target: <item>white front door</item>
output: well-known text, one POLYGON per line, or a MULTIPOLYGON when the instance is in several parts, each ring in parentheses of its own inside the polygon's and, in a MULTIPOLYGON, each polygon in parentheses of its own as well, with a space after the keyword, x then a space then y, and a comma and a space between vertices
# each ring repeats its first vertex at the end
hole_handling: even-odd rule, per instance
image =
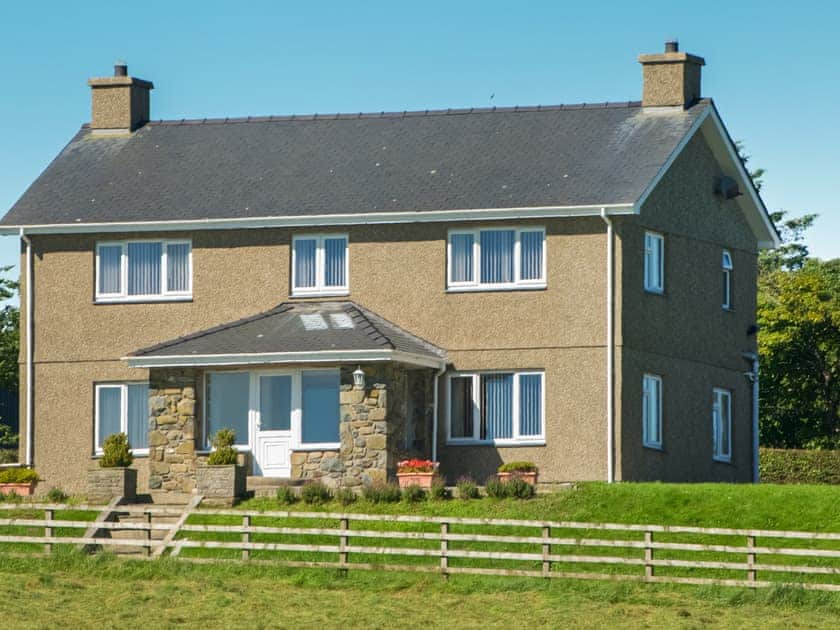
POLYGON ((293 394, 293 375, 289 373, 256 373, 256 401, 254 453, 254 474, 269 477, 291 477, 292 426, 293 394))

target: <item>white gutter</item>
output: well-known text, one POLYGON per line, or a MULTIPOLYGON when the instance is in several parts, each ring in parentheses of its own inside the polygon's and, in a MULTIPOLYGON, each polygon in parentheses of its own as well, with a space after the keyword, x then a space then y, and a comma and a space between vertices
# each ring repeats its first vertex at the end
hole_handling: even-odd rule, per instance
MULTIPOLYGON (((272 216, 249 218, 198 219, 175 221, 140 221, 43 224, 8 226, 0 227, 0 235, 16 233, 20 229, 25 229, 31 234, 92 233, 182 231, 317 226, 470 221, 513 220, 536 218, 595 216, 604 208, 609 208, 612 214, 632 214, 637 212, 633 203, 602 206, 549 206, 473 209, 461 209, 438 211, 408 211, 282 216, 272 216)), ((230 210, 233 215, 237 210, 230 210)))
POLYGON ((25 299, 26 323, 26 448, 25 463, 27 467, 31 467, 33 462, 33 389, 32 385, 33 379, 33 328, 32 295, 33 291, 32 278, 32 248, 30 239, 24 234, 24 229, 20 227, 19 236, 26 246, 25 269, 25 282, 26 294, 25 299))
POLYGON ((615 481, 614 460, 615 443, 614 412, 614 347, 615 343, 614 324, 614 236, 613 225, 606 208, 601 208, 601 217, 606 224, 607 230, 606 291, 607 351, 607 371, 606 378, 607 400, 607 480, 610 484, 615 481))
POLYGON ((432 447, 432 461, 437 463, 438 422, 439 414, 438 408, 439 404, 439 380, 446 370, 446 366, 444 363, 434 375, 433 392, 433 424, 432 447))
POLYGON ((744 359, 751 362, 752 371, 745 374, 750 381, 752 386, 752 459, 753 466, 752 475, 753 483, 760 483, 760 470, 759 466, 760 458, 759 429, 759 360, 757 353, 747 352, 742 355, 744 359))

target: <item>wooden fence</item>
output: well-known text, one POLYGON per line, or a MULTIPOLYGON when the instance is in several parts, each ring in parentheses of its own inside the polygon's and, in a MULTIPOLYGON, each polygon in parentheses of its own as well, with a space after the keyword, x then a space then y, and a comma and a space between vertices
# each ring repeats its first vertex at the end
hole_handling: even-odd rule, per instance
POLYGON ((651 582, 756 587, 795 584, 806 589, 840 591, 840 533, 830 533, 594 523, 284 511, 267 512, 130 506, 107 507, 112 513, 136 517, 134 523, 114 522, 101 515, 96 521, 56 518, 60 512, 102 511, 102 506, 18 505, 0 504, 0 515, 11 510, 31 512, 23 517, 0 518, 0 554, 10 545, 38 545, 43 553, 50 553, 55 545, 80 545, 139 549, 149 558, 164 556, 194 562, 247 561, 297 567, 434 572, 443 576, 467 574, 545 578, 623 580, 651 582), (110 538, 117 531, 135 532, 131 538, 110 538), (11 528, 27 528, 27 534, 8 533, 11 528), (32 511, 43 512, 43 518, 29 518, 32 511), (73 530, 85 529, 84 535, 74 535, 73 530), (686 542, 680 538, 692 538, 702 542, 686 542), (399 565, 389 561, 396 557, 403 561, 399 565), (152 532, 164 532, 157 540, 152 532), (155 522, 165 517, 174 522, 155 522))

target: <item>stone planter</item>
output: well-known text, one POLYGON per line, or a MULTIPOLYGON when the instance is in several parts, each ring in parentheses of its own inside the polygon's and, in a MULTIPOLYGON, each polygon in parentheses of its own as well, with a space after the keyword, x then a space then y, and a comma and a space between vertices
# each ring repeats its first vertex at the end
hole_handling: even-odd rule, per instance
POLYGON ((245 494, 246 486, 246 467, 232 464, 230 465, 199 465, 196 470, 196 492, 204 497, 202 503, 207 505, 229 507, 233 506, 237 499, 245 494))
POLYGON ((28 483, 0 483, 0 494, 8 495, 14 492, 19 496, 30 496, 34 494, 34 490, 38 482, 30 482, 28 483))
POLYGON ((398 483, 400 488, 405 488, 411 486, 417 486, 424 489, 430 489, 434 480, 437 476, 437 472, 408 472, 404 473, 397 473, 398 483))
POLYGON ((97 466, 88 470, 88 487, 87 498, 90 503, 107 503, 117 496, 132 502, 136 497, 137 489, 137 469, 123 467, 105 468, 97 466))
POLYGON ((498 472, 497 475, 499 481, 506 482, 515 477, 521 478, 528 483, 533 486, 537 484, 538 476, 538 471, 514 471, 512 472, 498 472))

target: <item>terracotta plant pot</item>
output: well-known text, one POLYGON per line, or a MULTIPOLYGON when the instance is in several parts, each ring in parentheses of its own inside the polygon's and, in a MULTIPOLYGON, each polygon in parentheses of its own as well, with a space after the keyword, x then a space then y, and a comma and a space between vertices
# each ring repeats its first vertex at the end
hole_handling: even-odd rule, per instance
POLYGON ((30 482, 28 483, 0 483, 0 494, 8 495, 14 492, 19 496, 29 496, 33 495, 37 482, 30 482))
POLYGON ((424 489, 430 489, 434 480, 437 476, 437 472, 411 472, 399 473, 398 471, 397 476, 400 489, 412 486, 417 486, 424 489))
POLYGON ((533 486, 537 484, 538 475, 538 471, 514 471, 512 472, 498 472, 497 475, 499 481, 504 482, 508 481, 512 478, 517 477, 522 479, 533 486))

